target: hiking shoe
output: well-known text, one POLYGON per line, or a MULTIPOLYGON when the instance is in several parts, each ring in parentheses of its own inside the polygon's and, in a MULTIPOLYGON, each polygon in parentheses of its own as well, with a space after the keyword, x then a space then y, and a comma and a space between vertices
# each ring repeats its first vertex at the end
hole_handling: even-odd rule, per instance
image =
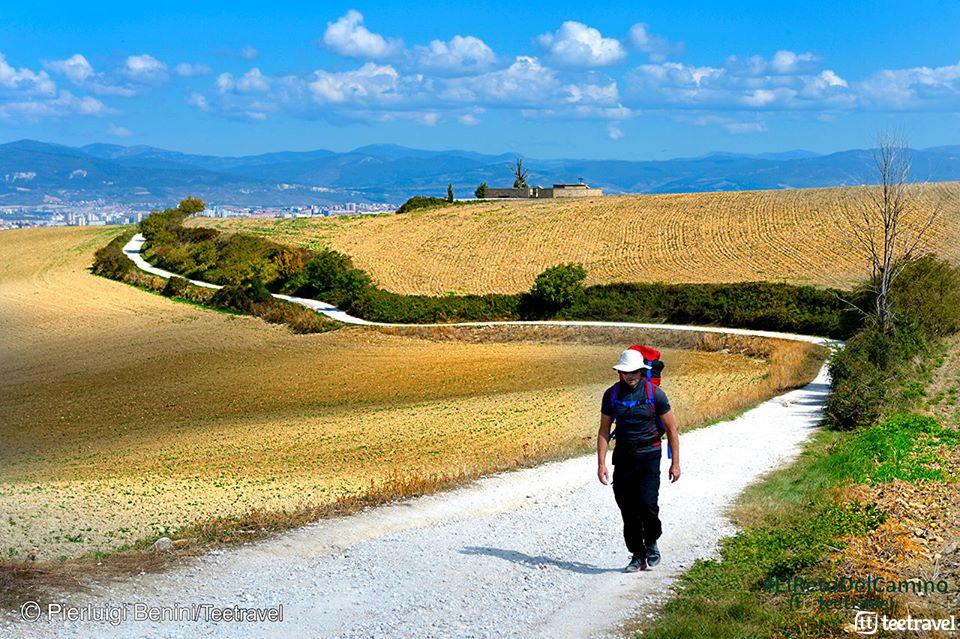
POLYGON ((646 560, 647 564, 651 567, 655 566, 659 563, 661 559, 661 555, 656 543, 653 543, 647 548, 646 553, 646 560))
POLYGON ((647 569, 647 561, 642 555, 633 555, 632 559, 629 564, 625 567, 624 572, 632 573, 642 571, 647 569))

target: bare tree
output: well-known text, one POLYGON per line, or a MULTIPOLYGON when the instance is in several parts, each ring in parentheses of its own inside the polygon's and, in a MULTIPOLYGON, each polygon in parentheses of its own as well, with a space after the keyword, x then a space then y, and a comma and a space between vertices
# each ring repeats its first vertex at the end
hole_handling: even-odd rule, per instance
POLYGON ((512 170, 515 177, 513 188, 523 188, 527 186, 525 178, 526 178, 528 172, 523 166, 522 159, 518 156, 515 167, 512 170))
POLYGON ((927 201, 924 185, 910 180, 911 162, 909 145, 899 133, 886 132, 878 135, 873 152, 874 167, 880 184, 862 188, 856 203, 844 212, 851 231, 851 243, 857 253, 869 263, 870 275, 869 285, 874 308, 859 310, 873 317, 882 331, 889 332, 894 318, 891 308, 891 287, 908 262, 925 250, 924 241, 930 229, 941 215, 942 205, 927 201))

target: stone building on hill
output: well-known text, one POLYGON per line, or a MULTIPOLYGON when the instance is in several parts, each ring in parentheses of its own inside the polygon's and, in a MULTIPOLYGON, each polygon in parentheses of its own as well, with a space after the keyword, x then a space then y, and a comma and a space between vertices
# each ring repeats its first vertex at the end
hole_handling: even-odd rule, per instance
POLYGON ((486 188, 486 199, 507 198, 521 199, 532 198, 551 198, 555 199, 566 198, 599 197, 603 195, 602 188, 592 188, 582 182, 572 184, 554 184, 551 188, 547 188, 539 186, 533 187, 509 188, 486 188))

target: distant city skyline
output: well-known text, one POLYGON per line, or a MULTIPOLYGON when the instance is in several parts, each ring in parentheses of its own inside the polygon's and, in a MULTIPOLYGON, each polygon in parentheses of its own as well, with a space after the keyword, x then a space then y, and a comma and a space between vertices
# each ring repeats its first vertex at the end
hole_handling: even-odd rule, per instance
POLYGON ((23 4, 5 7, 0 29, 0 142, 31 138, 75 146, 98 142, 154 146, 189 153, 237 156, 285 150, 327 149, 340 152, 369 144, 394 144, 431 150, 462 149, 491 154, 515 151, 531 157, 648 160, 702 155, 711 152, 759 153, 803 149, 824 153, 869 146, 876 131, 897 127, 917 148, 960 143, 960 47, 953 32, 960 21, 960 3, 919 0, 906 11, 896 2, 722 3, 700 1, 639 6, 633 3, 514 3, 489 1, 438 6, 396 2, 331 2, 316 4, 235 2, 214 6, 174 1, 159 7, 110 2, 23 4))

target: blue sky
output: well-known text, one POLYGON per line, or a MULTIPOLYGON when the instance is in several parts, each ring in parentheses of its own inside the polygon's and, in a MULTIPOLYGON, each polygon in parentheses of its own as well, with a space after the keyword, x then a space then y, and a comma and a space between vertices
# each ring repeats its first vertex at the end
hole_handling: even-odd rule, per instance
POLYGON ((461 148, 492 153, 515 151, 533 157, 659 159, 718 151, 763 152, 802 148, 824 152, 867 146, 878 129, 901 128, 915 147, 960 143, 960 2, 820 2, 523 3, 509 2, 437 3, 393 2, 71 3, 51 2, 5 6, 0 24, 0 141, 30 138, 75 145, 97 142, 145 144, 189 152, 233 155, 322 148, 345 150, 372 143, 391 143, 430 149, 461 148))

